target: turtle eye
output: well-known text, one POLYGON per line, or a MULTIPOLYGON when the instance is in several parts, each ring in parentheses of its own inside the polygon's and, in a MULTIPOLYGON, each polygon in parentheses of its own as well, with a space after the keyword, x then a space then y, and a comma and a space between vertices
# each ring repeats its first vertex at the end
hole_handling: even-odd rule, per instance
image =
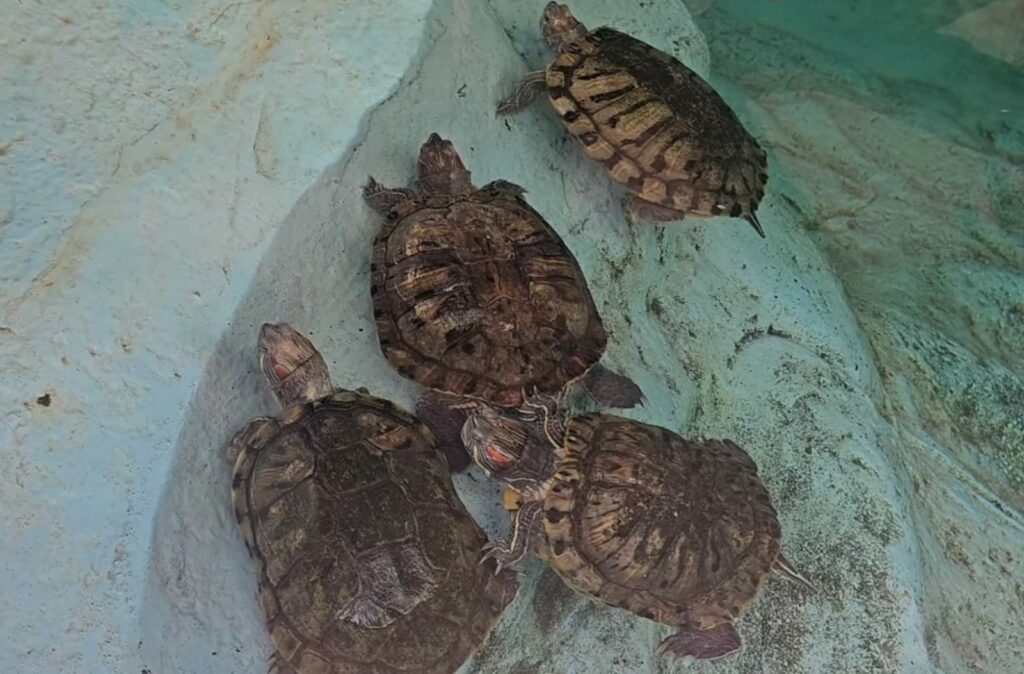
POLYGON ((512 459, 494 445, 486 445, 484 448, 487 459, 500 469, 507 469, 512 463, 512 459))

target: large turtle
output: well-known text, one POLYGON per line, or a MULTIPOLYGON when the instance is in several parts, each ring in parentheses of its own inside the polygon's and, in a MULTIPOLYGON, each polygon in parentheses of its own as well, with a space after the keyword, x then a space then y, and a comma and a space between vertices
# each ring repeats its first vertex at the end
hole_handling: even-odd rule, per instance
POLYGON ((486 537, 456 496, 443 456, 436 452, 432 435, 416 418, 393 404, 364 392, 333 389, 324 360, 307 339, 286 324, 263 325, 259 341, 259 365, 284 409, 276 418, 255 418, 231 441, 230 454, 236 457, 231 494, 237 521, 249 552, 258 562, 260 597, 274 649, 271 670, 294 674, 437 674, 453 672, 481 645, 518 589, 516 574, 496 571, 482 556, 486 537))
POLYGON ((556 399, 537 395, 517 414, 477 405, 463 428, 463 438, 477 464, 516 490, 521 501, 509 540, 491 544, 488 554, 503 567, 518 561, 531 549, 546 560, 570 587, 603 602, 679 629, 662 642, 657 652, 704 659, 720 658, 740 649, 741 640, 731 621, 739 616, 772 570, 806 583, 780 552, 781 530, 771 500, 749 455, 730 440, 689 441, 663 428, 607 414, 586 413, 564 420, 556 399))
POLYGON ((698 216, 726 215, 745 218, 763 238, 765 234, 756 214, 768 178, 766 155, 719 94, 695 72, 671 56, 631 36, 606 26, 590 32, 576 20, 566 5, 550 2, 542 13, 541 30, 545 42, 557 55, 545 70, 527 74, 515 94, 499 105, 499 114, 512 114, 525 108, 544 91, 569 131, 582 142, 587 155, 603 164, 612 178, 625 185, 632 195, 625 205, 629 220, 673 221, 682 219, 686 213, 698 216))
MULTIPOLYGON (((477 189, 452 143, 433 133, 419 150, 418 178, 410 188, 385 188, 371 177, 363 192, 367 202, 387 217, 375 241, 371 269, 371 293, 380 346, 387 360, 404 376, 448 396, 478 400, 501 407, 521 406, 525 389, 553 393, 578 380, 600 405, 630 408, 643 400, 637 385, 599 365, 608 337, 584 276, 576 260, 559 235, 523 198, 524 188, 500 179, 477 189)), ((444 398, 427 397, 420 414, 436 418, 429 404, 445 403, 444 398)))

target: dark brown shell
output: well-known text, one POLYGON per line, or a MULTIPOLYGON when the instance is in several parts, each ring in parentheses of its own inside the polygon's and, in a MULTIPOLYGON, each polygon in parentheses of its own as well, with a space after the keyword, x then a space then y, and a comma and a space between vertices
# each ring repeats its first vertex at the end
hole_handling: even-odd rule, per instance
POLYGON ((690 442, 666 429, 611 415, 587 414, 570 419, 566 432, 565 455, 545 502, 546 557, 571 587, 603 601, 666 624, 706 630, 735 618, 753 597, 779 555, 781 531, 771 501, 751 458, 731 441, 690 442))
POLYGON ((232 442, 240 451, 235 464, 232 499, 241 532, 259 567, 261 602, 275 650, 274 665, 283 672, 346 674, 416 672, 445 673, 454 671, 484 640, 515 592, 515 576, 494 574, 494 566, 480 563, 485 536, 456 496, 444 461, 435 451, 431 435, 415 418, 387 401, 360 393, 343 391, 311 404, 291 407, 278 419, 255 419, 232 442))
POLYGON ((374 245, 371 289, 381 351, 400 374, 441 392, 478 399, 506 408, 521 405, 523 389, 554 393, 587 372, 603 355, 607 336, 578 262, 551 226, 511 189, 487 186, 466 195, 431 197, 402 203, 391 212, 374 245))
POLYGON ((706 216, 721 214, 742 217, 754 215, 767 183, 766 155, 719 94, 696 73, 671 56, 631 36, 609 28, 600 28, 572 45, 549 65, 546 76, 549 98, 569 130, 581 141, 587 154, 604 165, 612 177, 642 199, 680 212, 706 216))

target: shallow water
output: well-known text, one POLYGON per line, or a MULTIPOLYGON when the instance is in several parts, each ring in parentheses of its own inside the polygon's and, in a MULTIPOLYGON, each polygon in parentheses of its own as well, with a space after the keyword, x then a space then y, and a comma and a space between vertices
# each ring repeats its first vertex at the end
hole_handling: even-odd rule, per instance
MULTIPOLYGON (((769 154, 771 178, 759 214, 768 236, 762 242, 743 222, 722 218, 630 228, 621 217, 620 192, 567 136, 553 112, 542 105, 508 122, 494 118, 493 105, 526 69, 544 63, 535 25, 541 2, 414 1, 388 6, 353 1, 302 6, 123 6, 55 17, 19 7, 0 36, 10 49, 9 121, 0 121, 0 293, 0 357, 8 366, 0 440, 12 452, 0 479, 6 577, 0 584, 0 610, 9 617, 0 664, 10 672, 259 672, 270 650, 255 596, 255 577, 230 513, 224 443, 247 418, 275 410, 253 361, 256 332, 263 321, 287 320, 313 337, 341 385, 361 386, 410 407, 417 392, 379 357, 369 303, 367 259, 379 222, 358 197, 367 174, 398 184, 412 176, 415 150, 431 130, 453 138, 478 184, 501 178, 520 183, 579 258, 611 335, 605 363, 634 377, 650 401, 627 415, 693 436, 731 437, 752 454, 779 510, 786 555, 818 586, 818 593, 772 578, 738 623, 745 649, 715 664, 673 663, 652 654, 668 628, 575 595, 538 559, 524 565, 521 595, 465 672, 1018 672, 1024 653, 1024 346, 1024 1, 848 2, 695 0, 645 3, 577 2, 574 11, 592 27, 608 22, 667 50, 710 79, 769 154)), ((498 485, 474 470, 455 478, 460 494, 493 536, 507 530, 498 485)))

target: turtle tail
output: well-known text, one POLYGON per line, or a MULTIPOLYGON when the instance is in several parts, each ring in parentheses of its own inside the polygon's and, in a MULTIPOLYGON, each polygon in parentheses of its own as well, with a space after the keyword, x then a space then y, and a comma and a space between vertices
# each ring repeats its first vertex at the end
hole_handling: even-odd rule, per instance
POLYGON ((750 213, 743 216, 745 220, 751 224, 751 225, 760 236, 762 238, 766 238, 766 236, 762 226, 759 221, 755 213, 752 210, 750 213))

